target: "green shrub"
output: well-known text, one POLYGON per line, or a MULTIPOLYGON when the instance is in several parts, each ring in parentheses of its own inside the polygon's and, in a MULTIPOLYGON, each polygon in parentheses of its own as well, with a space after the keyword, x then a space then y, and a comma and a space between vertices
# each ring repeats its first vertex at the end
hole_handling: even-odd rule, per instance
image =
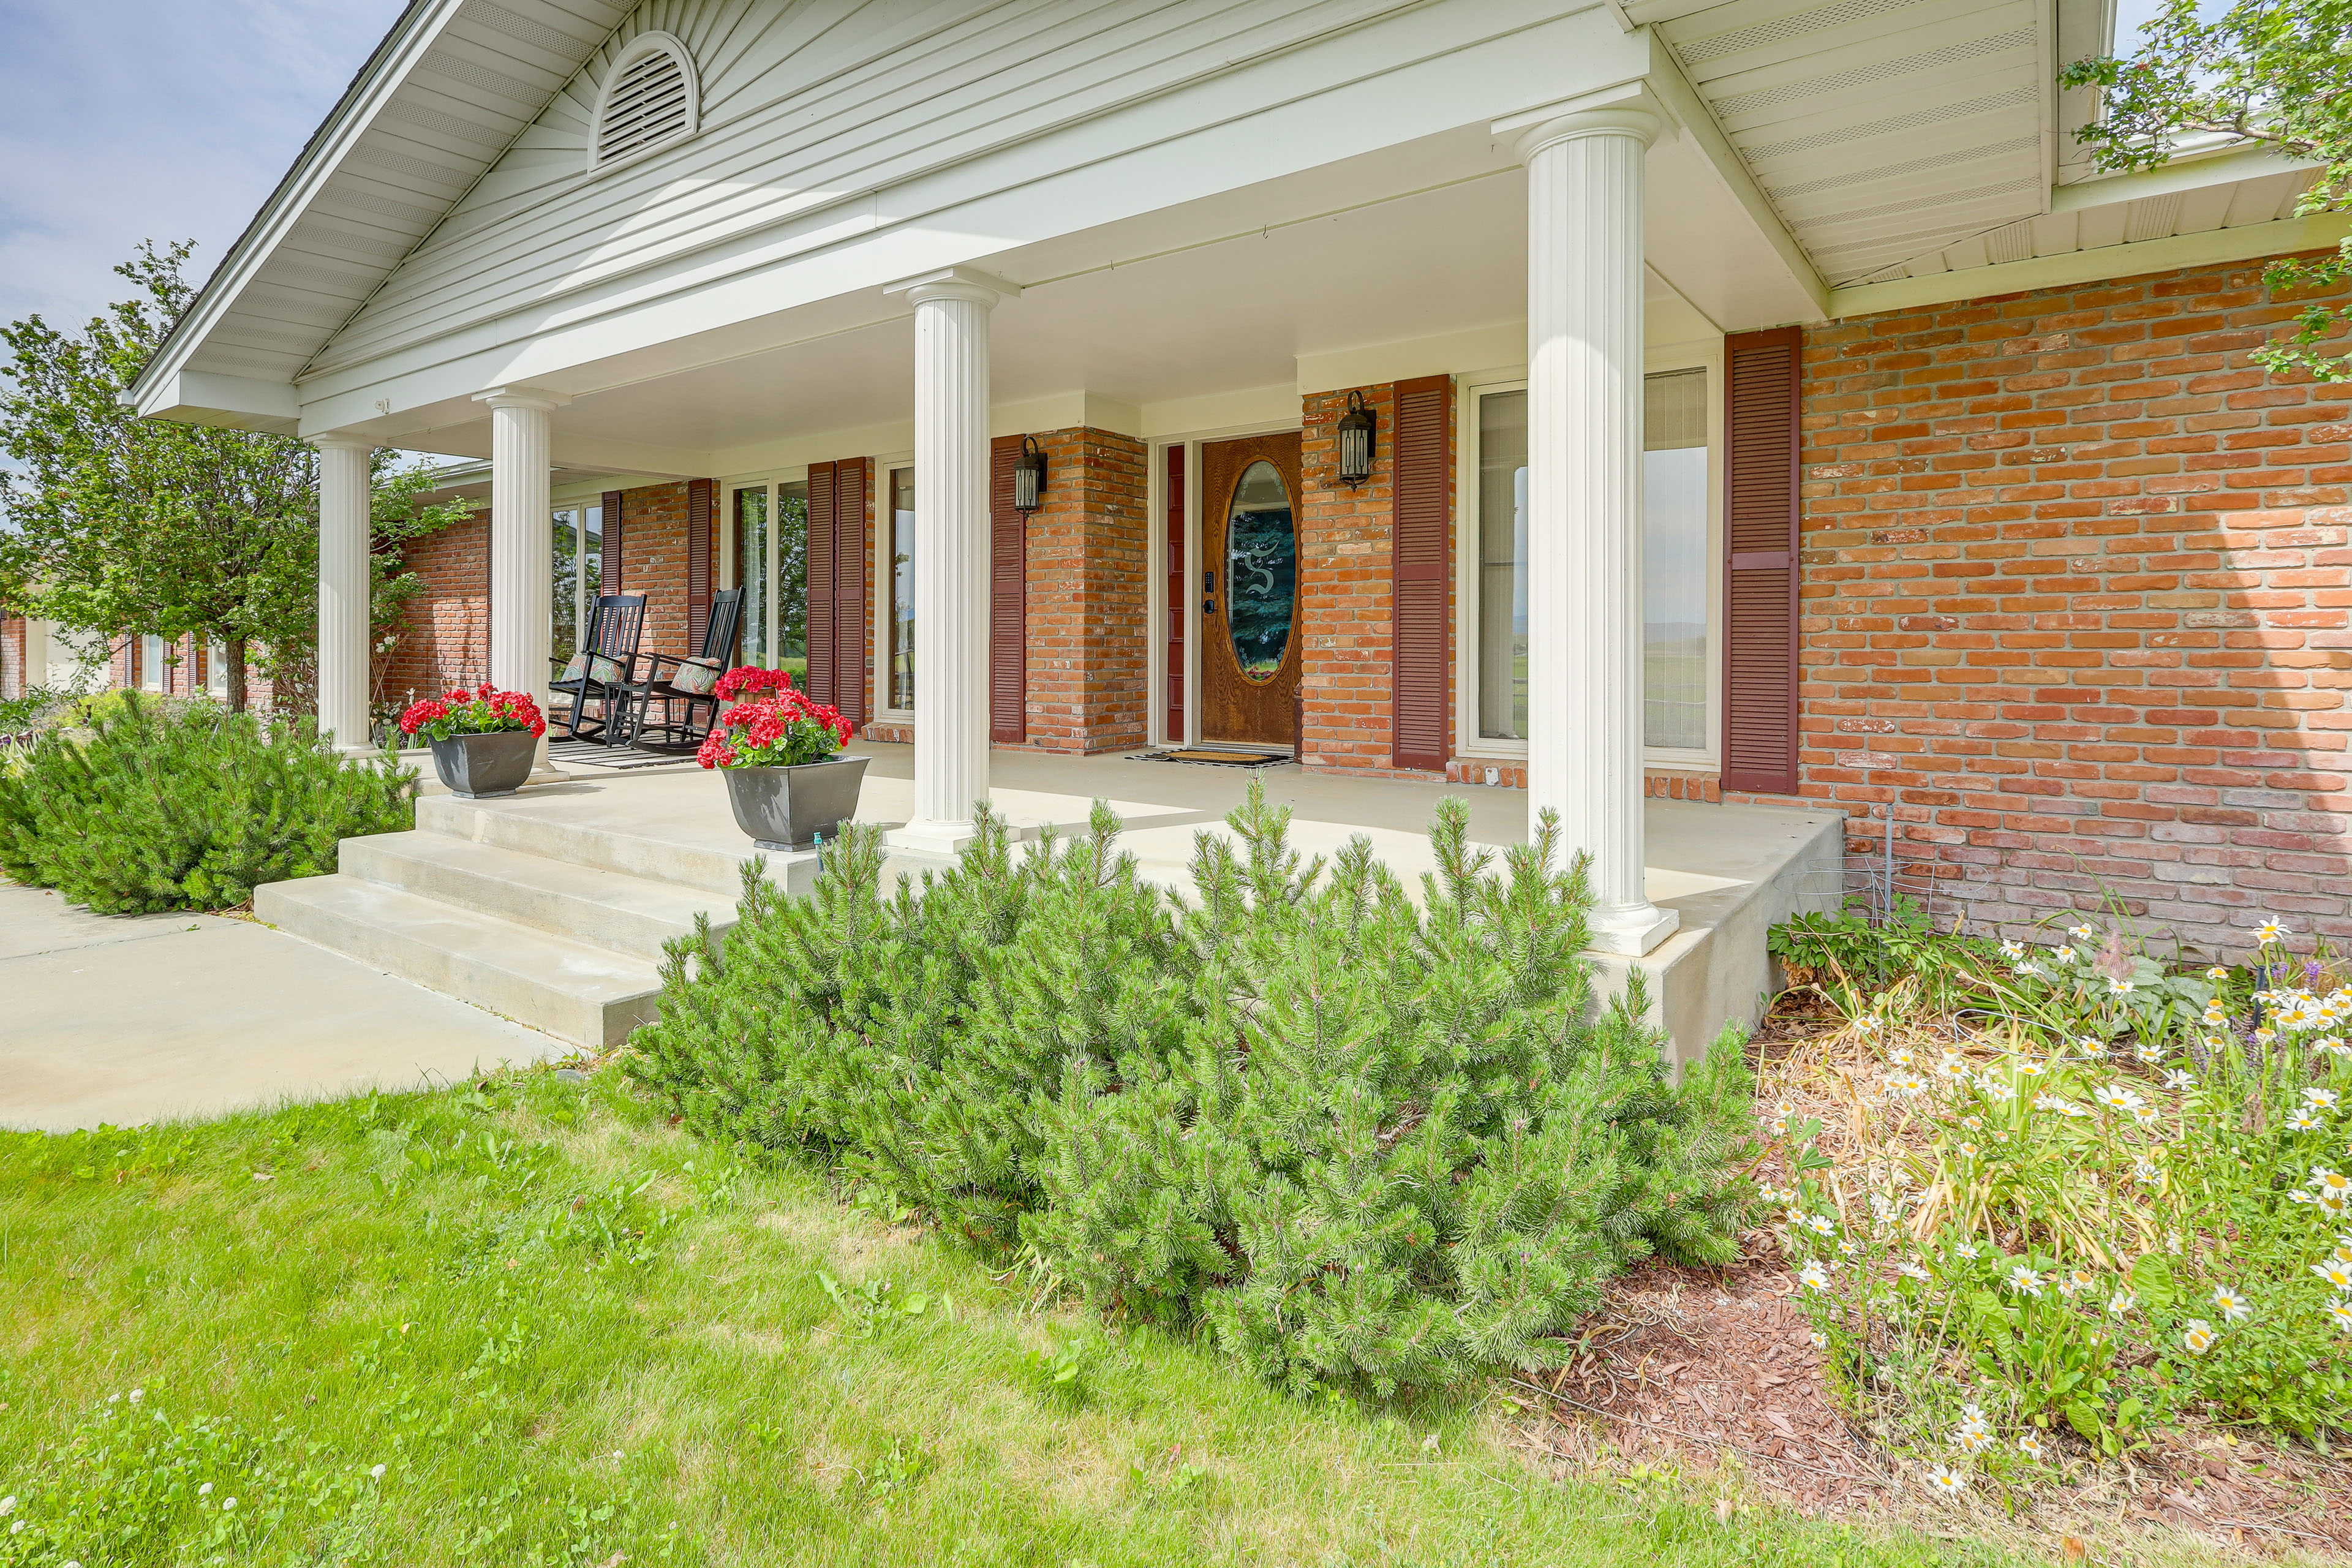
POLYGON ((17 881, 50 887, 101 913, 222 908, 244 902, 257 883, 331 872, 340 838, 413 826, 412 775, 391 764, 341 760, 308 724, 229 714, 208 703, 175 705, 125 700, 92 704, 89 729, 52 731, 0 767, 0 869, 17 881))
POLYGON ((1100 1309, 1153 1321, 1204 1324, 1224 1348, 1283 1387, 1444 1385, 1488 1364, 1556 1364, 1568 1350, 1559 1336, 1623 1265, 1654 1249, 1685 1260, 1727 1261, 1741 1205, 1724 1163, 1747 1125, 1752 1085, 1734 1031, 1673 1088, 1638 984, 1614 1005, 1596 1009, 1580 951, 1588 900, 1580 868, 1560 868, 1553 833, 1507 853, 1500 875, 1465 842, 1466 811, 1449 801, 1432 831, 1439 865, 1415 902, 1360 838, 1328 866, 1288 850, 1287 817, 1254 793, 1223 836, 1202 834, 1192 868, 1198 903, 1178 902, 1140 879, 1102 805, 1087 836, 1014 854, 993 817, 957 868, 885 900, 877 835, 852 827, 807 900, 789 900, 752 869, 724 949, 706 931, 670 950, 663 1019, 639 1035, 631 1069, 706 1134, 775 1147, 808 1145, 999 1254, 1024 1246, 1100 1309))

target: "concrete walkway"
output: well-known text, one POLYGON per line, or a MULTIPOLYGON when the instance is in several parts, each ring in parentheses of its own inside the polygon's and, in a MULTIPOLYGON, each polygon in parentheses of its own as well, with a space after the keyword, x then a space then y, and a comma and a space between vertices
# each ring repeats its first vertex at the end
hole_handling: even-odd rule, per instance
POLYGON ((569 1054, 569 1045, 251 921, 183 913, 129 917, 95 915, 48 891, 0 882, 0 1127, 57 1131, 220 1114, 234 1110, 454 1079, 479 1068, 569 1054))

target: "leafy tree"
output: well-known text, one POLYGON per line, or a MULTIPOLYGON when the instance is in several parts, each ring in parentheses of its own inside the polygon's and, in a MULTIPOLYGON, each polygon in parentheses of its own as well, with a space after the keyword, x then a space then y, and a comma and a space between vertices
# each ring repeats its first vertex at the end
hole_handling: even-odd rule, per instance
MULTIPOLYGON (((2322 165, 2296 207, 2303 216, 2352 209, 2352 0, 2237 0, 2216 16, 2200 16, 2200 0, 2168 0, 2160 15, 2144 26, 2136 53, 2076 61, 2061 73, 2063 85, 2102 89, 2102 114, 2076 132, 2104 170, 2142 170, 2167 163, 2187 140, 2222 137, 2265 146, 2322 165)), ((2303 371, 2322 383, 2352 380, 2352 358, 2324 348, 2352 316, 2352 303, 2308 302, 2298 315, 2295 332, 2256 350, 2252 357, 2274 374, 2303 371)), ((2352 239, 2345 240, 2332 258, 2275 259, 2265 268, 2264 284, 2275 294, 2328 289, 2352 275, 2352 239)))
MULTIPOLYGON (((134 285, 133 294, 68 335, 35 315, 0 329, 10 355, 0 370, 0 450, 15 466, 0 469, 0 597, 28 613, 106 635, 198 636, 224 647, 230 708, 245 707, 248 659, 256 656, 282 692, 306 690, 315 652, 317 452, 293 437, 139 419, 121 399, 195 295, 181 270, 192 247, 184 241, 159 248, 151 242, 115 271, 134 285)), ((373 619, 383 625, 422 584, 402 568, 396 544, 464 517, 463 507, 419 508, 415 498, 430 483, 426 471, 378 453, 373 474, 373 619)))

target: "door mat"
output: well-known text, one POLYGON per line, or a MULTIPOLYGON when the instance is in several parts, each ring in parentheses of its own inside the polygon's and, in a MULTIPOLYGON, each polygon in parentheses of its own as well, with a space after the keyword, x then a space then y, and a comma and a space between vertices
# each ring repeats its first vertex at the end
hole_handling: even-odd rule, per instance
POLYGON ((556 763, 623 770, 692 762, 693 752, 664 753, 626 747, 611 747, 593 741, 558 741, 549 743, 549 761, 556 763))
POLYGON ((1259 767, 1290 763, 1293 759, 1287 752, 1266 752, 1219 747, 1202 747, 1165 751, 1148 754, 1150 760, 1222 766, 1259 767))

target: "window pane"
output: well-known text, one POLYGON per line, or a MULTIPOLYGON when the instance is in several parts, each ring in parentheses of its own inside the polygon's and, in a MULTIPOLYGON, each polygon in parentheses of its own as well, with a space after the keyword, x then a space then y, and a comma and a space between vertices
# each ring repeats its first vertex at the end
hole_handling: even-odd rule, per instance
POLYGON ((914 536, 914 470, 904 468, 892 471, 891 591, 888 622, 887 674, 888 707, 910 710, 914 703, 914 562, 912 551, 914 536))
POLYGON ((555 660, 568 660, 578 648, 577 602, 577 539, 573 512, 567 508, 552 513, 551 600, 551 650, 555 660))
POLYGON ((1708 549, 1708 479, 1706 373, 1697 369, 1651 375, 1646 380, 1644 481, 1644 740, 1649 747, 1701 750, 1707 746, 1708 549))
POLYGON ((764 666, 772 664, 768 637, 770 589, 768 509, 768 491, 763 486, 736 489, 734 556, 736 583, 743 591, 740 658, 744 664, 764 666))
POLYGON ((1478 734, 1485 738, 1525 739, 1527 731, 1528 700, 1527 500, 1528 458, 1527 394, 1520 391, 1485 395, 1479 400, 1478 551, 1478 734))
POLYGON ((593 615, 595 601, 602 592, 602 508, 600 503, 580 510, 581 616, 583 635, 588 618, 593 615))
POLYGON ((807 488, 804 482, 793 482, 777 487, 775 533, 776 579, 776 664, 799 677, 806 673, 806 579, 807 488))

